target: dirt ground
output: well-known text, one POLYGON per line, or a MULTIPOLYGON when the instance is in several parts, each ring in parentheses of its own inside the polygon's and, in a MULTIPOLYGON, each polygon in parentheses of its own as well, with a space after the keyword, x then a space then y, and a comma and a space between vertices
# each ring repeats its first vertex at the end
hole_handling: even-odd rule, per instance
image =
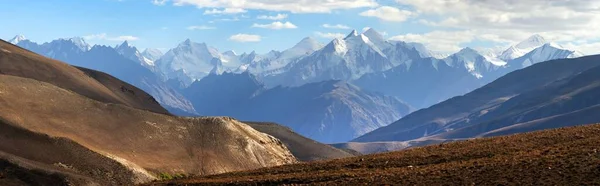
POLYGON ((302 185, 306 184, 315 185, 377 185, 381 184, 402 185, 596 185, 600 184, 600 129, 600 125, 591 125, 551 130, 508 136, 472 140, 436 145, 390 153, 378 154, 336 160, 297 164, 210 176, 198 177, 166 182, 156 182, 148 185, 302 185))

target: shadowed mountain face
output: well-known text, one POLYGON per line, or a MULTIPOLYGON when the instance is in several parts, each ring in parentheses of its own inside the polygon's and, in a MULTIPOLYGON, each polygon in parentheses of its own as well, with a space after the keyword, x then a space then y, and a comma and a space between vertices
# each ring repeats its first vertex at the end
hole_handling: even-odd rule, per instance
POLYGON ((421 145, 449 140, 456 140, 484 136, 488 136, 518 133, 550 128, 600 122, 600 115, 595 114, 600 106, 600 99, 596 96, 600 91, 600 56, 590 56, 578 58, 558 60, 537 64, 527 68, 510 73, 487 85, 463 96, 456 97, 426 109, 415 112, 386 127, 371 132, 354 140, 360 142, 403 141, 407 142, 407 146, 421 145))
POLYGON ((416 108, 420 108, 435 104, 452 97, 475 89, 483 85, 483 82, 471 74, 463 67, 454 67, 447 65, 444 61, 433 58, 425 58, 418 60, 413 60, 410 66, 403 64, 381 73, 370 73, 353 82, 362 88, 395 96, 400 98, 412 106, 413 104, 416 108))
MULTIPOLYGON (((281 141, 269 135, 256 131, 249 126, 230 118, 222 117, 187 118, 170 116, 147 94, 103 73, 85 69, 78 69, 61 62, 46 58, 1 41, 0 51, 0 159, 7 161, 6 167, 10 168, 21 167, 41 173, 39 179, 52 179, 59 178, 78 185, 96 184, 101 185, 130 185, 149 181, 157 178, 158 173, 207 174, 211 174, 273 166, 296 162, 295 158, 281 141), (47 176, 55 173, 57 177, 47 176)), ((48 182, 52 184, 60 182, 48 182)))
POLYGON ((330 81, 308 84, 298 87, 278 87, 267 89, 249 73, 236 74, 226 73, 221 75, 212 75, 192 84, 184 93, 192 102, 197 110, 206 115, 221 115, 232 116, 241 120, 260 121, 269 121, 283 124, 302 135, 324 143, 344 142, 360 135, 392 122, 410 112, 411 108, 396 98, 364 91, 353 85, 338 81, 330 81))

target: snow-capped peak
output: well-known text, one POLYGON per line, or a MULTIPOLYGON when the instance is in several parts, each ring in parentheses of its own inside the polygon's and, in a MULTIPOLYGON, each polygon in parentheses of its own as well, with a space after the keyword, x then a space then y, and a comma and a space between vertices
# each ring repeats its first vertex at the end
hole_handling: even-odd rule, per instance
MULTIPOLYGON (((130 45, 128 41, 125 41, 121 44, 116 46, 115 49, 118 53, 127 58, 134 61, 138 62, 142 65, 148 67, 154 66, 154 61, 156 60, 151 60, 141 53, 139 51, 135 46, 131 45, 130 45)), ((160 51, 157 52, 161 53, 160 51)))
POLYGON ((526 39, 527 40, 522 41, 515 45, 510 47, 497 57, 499 58, 506 61, 510 60, 515 59, 522 56, 547 43, 548 41, 540 35, 539 34, 535 34, 526 39))
POLYGON ((348 51, 345 40, 344 40, 337 38, 336 38, 323 49, 325 51, 332 52, 343 55, 344 54, 348 51))
POLYGON ((292 49, 311 50, 317 50, 323 46, 322 44, 317 41, 313 38, 309 37, 305 37, 307 38, 304 38, 298 43, 294 46, 293 45, 292 49))
POLYGON ((377 31, 373 28, 370 28, 361 34, 368 38, 370 42, 374 44, 378 49, 382 51, 386 49, 394 46, 394 45, 386 40, 382 34, 377 31))
POLYGON ((467 57, 466 56, 472 57, 481 56, 481 54, 477 51, 469 47, 466 47, 462 49, 458 52, 456 53, 459 55, 467 57))
POLYGON ((536 48, 530 52, 523 56, 518 58, 511 62, 511 63, 515 64, 519 64, 519 62, 522 67, 526 67, 540 62, 556 59, 572 58, 579 57, 583 56, 583 54, 577 51, 571 50, 566 49, 560 45, 552 42, 544 44, 540 47, 536 48))
POLYGON ((9 42, 16 45, 17 44, 22 41, 26 40, 28 39, 24 36, 22 35, 18 35, 13 38, 14 39, 9 40, 9 42))
POLYGON ((153 62, 157 60, 164 55, 162 51, 158 49, 151 48, 147 48, 141 53, 142 55, 142 56, 153 62))
POLYGON ((354 30, 343 39, 349 39, 347 38, 355 37, 359 35, 357 31, 358 30, 354 30))
POLYGON ((122 43, 122 44, 117 46, 116 48, 118 48, 125 47, 130 48, 131 46, 128 42, 127 40, 122 43))
POLYGON ((186 40, 179 44, 178 46, 188 46, 192 45, 192 41, 190 39, 186 39, 186 40))
POLYGON ((575 50, 571 50, 566 48, 559 44, 554 42, 550 42, 545 44, 540 48, 543 50, 546 48, 552 48, 570 52, 572 54, 567 58, 571 58, 584 56, 584 54, 580 52, 575 50))
POLYGON ((539 34, 535 34, 526 39, 527 40, 522 41, 516 45, 515 46, 516 48, 523 49, 532 48, 536 48, 548 42, 547 40, 540 35, 539 34))
POLYGON ((371 28, 364 32, 363 31, 363 35, 367 36, 370 40, 375 41, 385 41, 385 40, 382 34, 378 32, 373 28, 371 28))
POLYGON ((224 54, 222 55, 229 56, 237 56, 237 54, 234 50, 230 50, 222 53, 224 54))
POLYGON ((72 38, 66 38, 60 39, 58 40, 67 41, 72 43, 76 46, 81 50, 84 51, 88 51, 92 48, 83 38, 79 37, 74 37, 72 38))
POLYGON ((553 47, 558 49, 567 50, 566 48, 565 48, 561 45, 557 43, 553 42, 550 42, 545 44, 541 47, 553 47))

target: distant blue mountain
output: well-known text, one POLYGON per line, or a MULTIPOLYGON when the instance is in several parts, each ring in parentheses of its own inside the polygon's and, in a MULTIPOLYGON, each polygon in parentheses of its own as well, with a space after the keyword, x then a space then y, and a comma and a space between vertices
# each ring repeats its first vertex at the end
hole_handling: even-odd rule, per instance
POLYGON ((225 73, 221 75, 212 74, 201 80, 194 83, 184 90, 184 94, 192 102, 199 113, 205 115, 220 115, 231 116, 241 120, 254 121, 263 121, 276 122, 287 126, 300 134, 324 143, 345 142, 355 137, 385 125, 411 112, 411 107, 396 98, 362 90, 355 86, 342 81, 327 81, 307 84, 299 87, 284 87, 280 86, 270 89, 266 89, 263 84, 252 75, 246 72, 241 74, 225 73))

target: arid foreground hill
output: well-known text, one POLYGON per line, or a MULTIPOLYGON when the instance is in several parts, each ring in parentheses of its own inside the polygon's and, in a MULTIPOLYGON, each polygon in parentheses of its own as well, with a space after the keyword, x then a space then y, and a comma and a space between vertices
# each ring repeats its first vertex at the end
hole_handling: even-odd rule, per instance
POLYGON ((404 185, 596 185, 600 184, 600 128, 599 124, 526 133, 510 136, 487 138, 449 143, 417 148, 396 152, 378 154, 320 162, 289 165, 271 168, 186 179, 169 182, 156 182, 148 185, 270 185, 293 184, 338 185, 377 185, 381 184, 404 185))
POLYGON ((43 57, 0 40, 0 185, 29 185, 33 184, 54 185, 72 184, 77 185, 129 185, 150 181, 167 174, 204 175, 252 169, 293 163, 298 161, 280 140, 255 130, 249 126, 231 118, 221 117, 187 118, 172 116, 150 96, 141 90, 103 73, 73 67, 61 62, 43 57))

